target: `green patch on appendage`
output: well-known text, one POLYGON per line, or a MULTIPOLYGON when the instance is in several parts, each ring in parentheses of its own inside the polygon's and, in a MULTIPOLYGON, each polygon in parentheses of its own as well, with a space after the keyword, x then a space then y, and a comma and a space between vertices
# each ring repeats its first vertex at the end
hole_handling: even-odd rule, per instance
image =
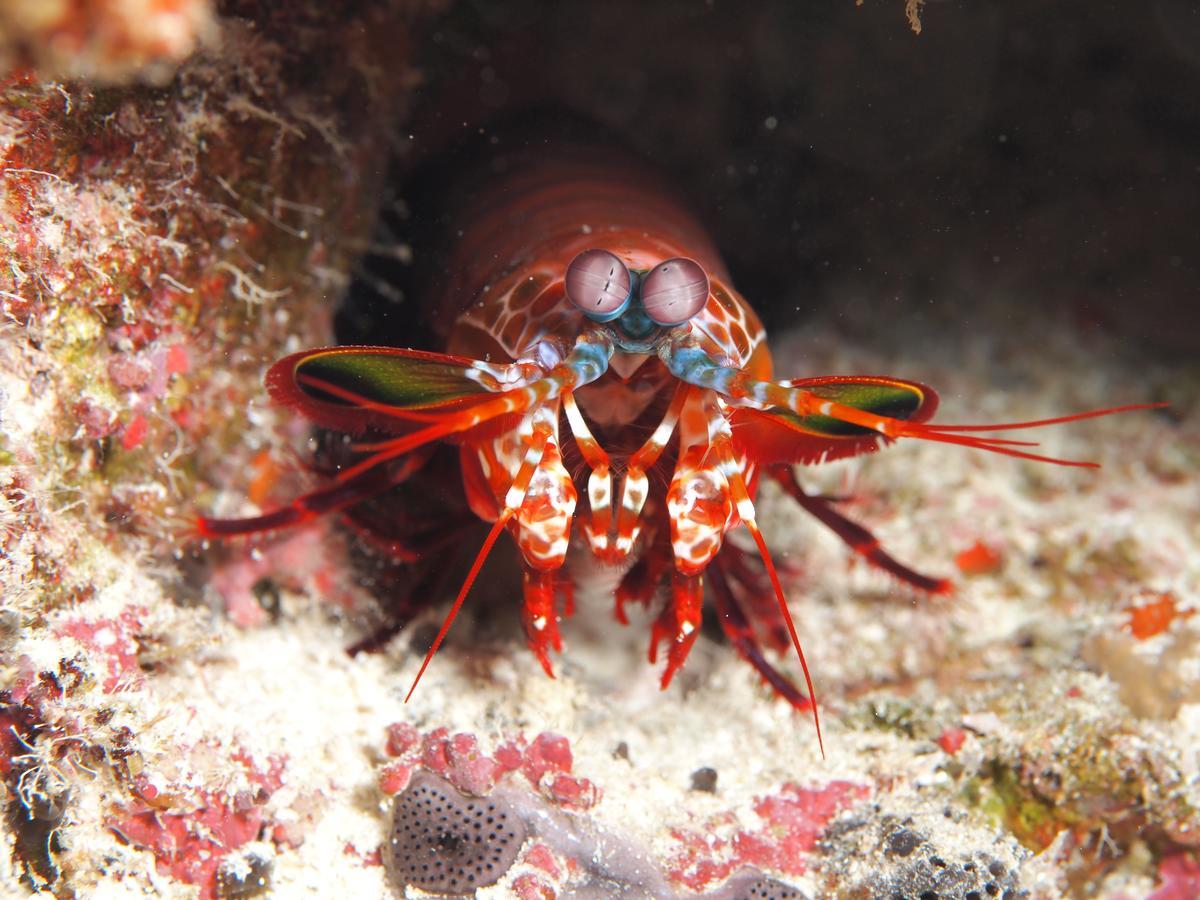
MULTIPOLYGON (((923 396, 911 387, 882 384, 856 383, 811 385, 805 389, 813 395, 880 416, 904 420, 910 418, 922 406, 923 396)), ((800 415, 784 407, 771 407, 767 412, 785 421, 792 427, 807 432, 833 437, 854 437, 876 433, 870 429, 823 415, 800 415)))
POLYGON ((320 385, 309 382, 310 378, 353 393, 368 401, 400 407, 419 407, 456 401, 487 393, 483 386, 465 376, 464 367, 437 361, 414 359, 391 354, 333 352, 314 355, 303 360, 296 366, 295 375, 301 387, 322 401, 355 405, 349 401, 322 390, 320 385))

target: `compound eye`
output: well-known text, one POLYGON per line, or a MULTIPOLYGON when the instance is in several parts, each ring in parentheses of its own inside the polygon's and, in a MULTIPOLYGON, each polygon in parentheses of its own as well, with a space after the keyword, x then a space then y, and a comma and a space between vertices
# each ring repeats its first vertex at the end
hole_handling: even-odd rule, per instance
POLYGON ((649 318, 660 326, 674 326, 684 323, 702 310, 706 304, 709 293, 709 279, 700 264, 689 258, 673 258, 657 264, 645 277, 641 289, 642 304, 649 318))
POLYGON ((632 278, 625 264, 614 254, 606 250, 592 249, 579 253, 568 266, 565 277, 565 294, 572 304, 592 320, 599 322, 607 322, 619 317, 628 307, 631 297, 632 278))

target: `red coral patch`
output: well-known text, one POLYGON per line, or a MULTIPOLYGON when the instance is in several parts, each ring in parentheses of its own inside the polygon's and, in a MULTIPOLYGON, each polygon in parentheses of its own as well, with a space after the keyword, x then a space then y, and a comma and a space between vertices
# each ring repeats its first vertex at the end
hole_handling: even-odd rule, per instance
POLYGON ((869 794, 868 787, 843 781, 834 781, 820 788, 803 788, 787 783, 777 793, 758 798, 753 806, 762 823, 760 827, 747 830, 739 829, 737 816, 731 810, 709 818, 700 829, 672 829, 672 837, 681 845, 668 862, 668 874, 675 881, 697 892, 715 882, 723 881, 739 868, 750 866, 789 875, 800 875, 806 870, 808 857, 831 820, 841 809, 869 794))
POLYGON ((216 897, 216 872, 226 855, 258 837, 265 821, 262 806, 282 783, 285 759, 273 756, 266 770, 257 768, 247 754, 238 750, 231 757, 245 767, 247 778, 260 789, 253 793, 239 792, 231 796, 219 790, 201 790, 194 809, 178 812, 165 811, 139 802, 124 807, 122 816, 112 821, 111 827, 118 836, 154 854, 158 871, 184 883, 199 886, 202 897, 216 897))
POLYGON ((971 547, 957 554, 955 558, 956 565, 964 575, 977 575, 990 574, 999 570, 1003 562, 1003 558, 999 551, 981 541, 976 541, 971 547))
POLYGON ((1194 610, 1180 610, 1173 594, 1168 592, 1158 595, 1146 603, 1129 607, 1126 611, 1128 615, 1127 627, 1137 640, 1145 640, 1166 631, 1175 620, 1187 618, 1194 614, 1194 610))
POLYGON ((138 606, 127 608, 117 618, 92 620, 76 619, 67 620, 54 629, 57 634, 74 638, 95 654, 105 658, 108 673, 103 683, 104 690, 109 693, 115 691, 123 680, 136 681, 142 677, 137 657, 137 646, 133 637, 141 628, 140 617, 146 614, 146 608, 138 606))
POLYGON ((966 733, 962 728, 952 727, 943 731, 937 741, 942 750, 948 754, 952 755, 956 754, 963 745, 966 738, 966 733))

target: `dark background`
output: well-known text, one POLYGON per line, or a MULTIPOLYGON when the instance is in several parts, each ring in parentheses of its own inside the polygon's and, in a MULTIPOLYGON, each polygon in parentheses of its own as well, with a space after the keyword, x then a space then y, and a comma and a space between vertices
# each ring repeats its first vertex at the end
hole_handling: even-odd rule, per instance
MULTIPOLYGON (((900 0, 736 3, 623 0, 544 3, 521 0, 462 0, 429 29, 419 60, 425 81, 415 122, 398 140, 395 185, 403 197, 405 177, 467 133, 529 108, 565 108, 596 120, 662 166, 687 192, 726 253, 739 287, 775 331, 801 326, 812 311, 848 293, 878 300, 880 316, 921 316, 930 303, 952 301, 966 318, 975 296, 1001 297, 1013 315, 1063 319, 1084 338, 1098 332, 1167 358, 1200 350, 1200 4, 1187 0, 1124 2, 1017 0, 931 0, 923 9, 921 34, 909 30, 900 0)), ((410 223, 405 238, 421 253, 421 223, 410 223)))

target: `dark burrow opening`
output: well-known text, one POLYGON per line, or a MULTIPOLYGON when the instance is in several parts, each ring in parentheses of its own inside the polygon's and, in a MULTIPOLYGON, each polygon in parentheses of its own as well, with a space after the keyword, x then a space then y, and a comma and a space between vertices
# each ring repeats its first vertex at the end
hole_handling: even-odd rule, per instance
POLYGON ((1083 342, 1100 333, 1165 353, 1194 351, 1200 328, 1200 240, 1191 215, 1198 193, 1193 151, 1200 136, 1200 15, 1184 0, 1122 3, 943 2, 924 5, 920 35, 909 30, 899 0, 828 4, 692 2, 473 0, 456 4, 424 33, 415 59, 424 80, 412 121, 399 137, 377 255, 367 257, 338 318, 338 340, 427 345, 409 261, 421 262, 428 224, 402 214, 435 162, 460 140, 532 111, 570 112, 657 164, 694 205, 732 268, 735 282, 775 333, 801 327, 814 311, 853 292, 877 306, 880 319, 901 319, 918 332, 923 318, 968 321, 976 297, 1000 291, 1013 316, 1062 316, 1083 342))

